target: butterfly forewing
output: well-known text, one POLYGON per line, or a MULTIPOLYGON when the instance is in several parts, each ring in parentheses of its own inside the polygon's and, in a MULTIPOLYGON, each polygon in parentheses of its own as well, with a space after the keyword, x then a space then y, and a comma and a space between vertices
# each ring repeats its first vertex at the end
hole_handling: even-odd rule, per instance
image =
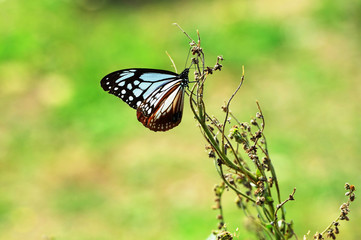
POLYGON ((166 131, 177 126, 181 122, 183 109, 184 99, 184 92, 183 79, 178 80, 164 85, 152 93, 145 101, 141 103, 137 110, 137 117, 140 122, 145 126, 150 129, 154 131, 166 131))
POLYGON ((127 69, 116 71, 105 76, 101 81, 101 85, 104 90, 120 98, 124 101, 131 107, 135 109, 153 92, 158 88, 163 85, 173 80, 178 77, 178 74, 168 71, 163 70, 151 69, 136 68, 134 69, 127 69))

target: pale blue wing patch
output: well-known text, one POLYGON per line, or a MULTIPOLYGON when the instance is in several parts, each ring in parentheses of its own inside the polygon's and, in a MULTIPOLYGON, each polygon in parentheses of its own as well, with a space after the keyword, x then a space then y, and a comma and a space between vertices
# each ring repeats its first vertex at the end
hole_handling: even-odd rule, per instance
POLYGON ((155 81, 169 79, 174 78, 178 75, 174 75, 161 73, 147 72, 149 73, 143 73, 140 77, 141 80, 146 81, 155 81))
POLYGON ((149 82, 142 82, 141 85, 140 83, 138 87, 143 90, 145 90, 152 84, 149 82))
POLYGON ((136 98, 137 98, 141 95, 143 91, 141 89, 137 88, 133 90, 133 93, 136 98))

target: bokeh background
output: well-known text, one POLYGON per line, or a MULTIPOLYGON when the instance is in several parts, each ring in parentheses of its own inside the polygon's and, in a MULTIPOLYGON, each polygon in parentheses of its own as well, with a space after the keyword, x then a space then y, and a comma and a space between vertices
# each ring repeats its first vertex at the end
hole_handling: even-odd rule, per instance
MULTIPOLYGON (((171 23, 178 22, 194 39, 199 28, 208 66, 213 66, 217 55, 224 55, 223 70, 208 78, 206 97, 209 112, 221 117, 220 105, 232 94, 240 79, 241 65, 246 67, 246 82, 232 104, 232 111, 243 121, 248 121, 257 111, 255 100, 260 100, 266 119, 266 130, 272 159, 277 170, 284 199, 297 187, 296 200, 287 204, 287 219, 293 219, 295 229, 300 238, 309 230, 313 233, 322 230, 338 216, 340 204, 346 200, 343 187, 346 181, 361 188, 361 83, 361 2, 356 0, 344 1, 293 1, 277 0, 183 1, 39 0, 35 1, 15 0, 0 0, 0 239, 56 239, 79 240, 114 239, 205 239, 217 225, 217 212, 210 209, 213 203, 213 186, 220 181, 215 170, 204 149, 205 143, 186 104, 182 124, 169 132, 155 133, 143 127, 136 119, 135 111, 117 98, 102 91, 99 80, 109 72, 128 67, 145 67, 173 70, 165 51, 172 56, 179 70, 183 70, 188 51, 188 39, 171 23)), ((226 220, 231 231, 239 227, 239 239, 255 239, 243 226, 242 213, 235 207, 232 194, 227 194, 224 204, 226 220)), ((360 219, 361 209, 357 198, 350 214, 351 222, 341 222, 340 239, 361 239, 360 219)))

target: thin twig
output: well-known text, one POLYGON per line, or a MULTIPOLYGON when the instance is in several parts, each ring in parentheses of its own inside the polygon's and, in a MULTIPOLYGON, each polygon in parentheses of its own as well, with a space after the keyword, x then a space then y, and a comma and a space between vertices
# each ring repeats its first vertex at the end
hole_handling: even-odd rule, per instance
POLYGON ((243 69, 241 80, 237 88, 228 101, 227 105, 226 106, 226 115, 225 117, 223 126, 222 131, 222 147, 224 151, 224 146, 225 128, 227 121, 229 110, 229 106, 233 98, 236 94, 242 85, 244 80, 244 68, 242 65, 242 71, 243 69))
POLYGON ((295 187, 292 193, 292 194, 289 195, 289 198, 284 201, 276 206, 276 210, 274 214, 275 218, 276 221, 277 219, 277 214, 278 210, 282 208, 283 205, 289 201, 295 200, 294 199, 294 195, 296 191, 296 189, 295 187))

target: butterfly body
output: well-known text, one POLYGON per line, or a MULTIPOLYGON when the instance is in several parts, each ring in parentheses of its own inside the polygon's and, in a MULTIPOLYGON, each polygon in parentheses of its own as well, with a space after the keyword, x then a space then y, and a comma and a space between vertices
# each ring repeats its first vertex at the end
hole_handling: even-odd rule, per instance
POLYGON ((131 107, 137 110, 137 119, 146 127, 153 131, 166 131, 175 127, 181 122, 184 102, 184 97, 185 89, 188 85, 189 81, 188 77, 189 69, 187 68, 179 74, 169 71, 155 69, 137 68, 116 71, 105 76, 101 81, 101 85, 104 90, 120 98, 131 107))

